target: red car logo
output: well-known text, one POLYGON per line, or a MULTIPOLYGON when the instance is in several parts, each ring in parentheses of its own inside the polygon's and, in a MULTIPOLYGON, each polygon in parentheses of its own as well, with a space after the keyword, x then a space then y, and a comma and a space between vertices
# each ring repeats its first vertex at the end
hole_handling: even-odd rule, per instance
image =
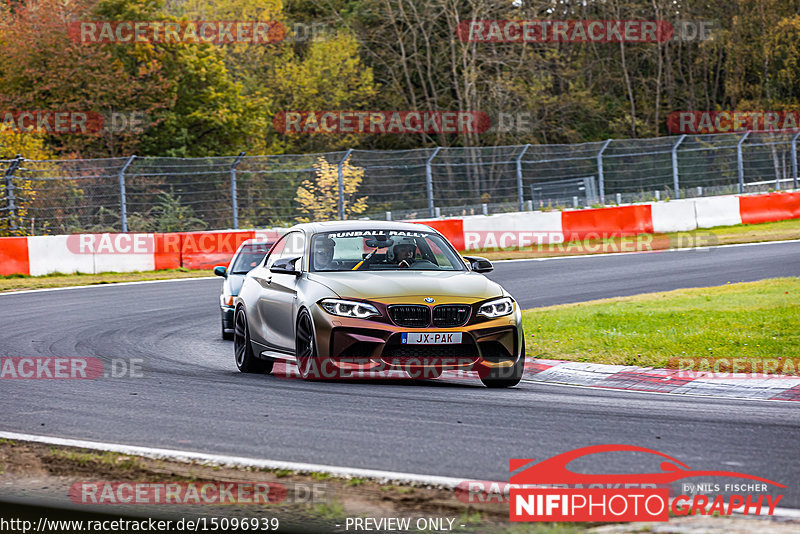
MULTIPOLYGON (((693 470, 678 460, 655 450, 637 446, 611 444, 586 447, 569 451, 537 463, 510 477, 510 484, 632 484, 636 483, 667 484, 686 478, 718 476, 748 479, 771 484, 783 488, 787 486, 764 478, 732 471, 715 471, 693 470), (640 452, 657 455, 667 460, 660 463, 661 472, 632 474, 584 474, 570 471, 566 465, 579 458, 592 454, 604 452, 640 452)), ((512 472, 536 460, 530 459, 512 459, 509 464, 512 472)))

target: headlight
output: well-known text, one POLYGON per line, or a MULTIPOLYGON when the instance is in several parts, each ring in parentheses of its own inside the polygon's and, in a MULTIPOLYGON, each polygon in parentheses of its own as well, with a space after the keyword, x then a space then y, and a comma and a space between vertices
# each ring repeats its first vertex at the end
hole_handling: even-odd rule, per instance
POLYGON ((511 314, 513 311, 513 302, 510 298, 506 297, 492 301, 481 306, 478 311, 478 315, 484 316, 488 318, 495 318, 511 314))
POLYGON ((233 307, 234 296, 229 296, 221 295, 220 298, 220 302, 221 306, 225 307, 225 306, 229 307, 233 307))
POLYGON ((326 299, 320 302, 320 304, 324 310, 331 314, 339 316, 359 318, 363 319, 380 315, 378 311, 373 305, 365 303, 342 300, 334 299, 326 299))

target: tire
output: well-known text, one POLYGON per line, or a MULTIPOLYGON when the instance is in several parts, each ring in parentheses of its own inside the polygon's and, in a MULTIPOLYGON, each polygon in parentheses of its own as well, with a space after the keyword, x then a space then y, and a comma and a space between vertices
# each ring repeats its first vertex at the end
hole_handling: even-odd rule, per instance
POLYGON ((300 375, 304 380, 308 380, 328 378, 334 378, 324 376, 325 369, 324 362, 318 356, 313 324, 310 314, 306 309, 302 309, 298 315, 296 326, 296 341, 295 352, 298 370, 300 375))
POLYGON ((272 372, 273 362, 259 359, 253 354, 246 315, 243 307, 238 307, 235 313, 234 322, 234 354, 237 367, 241 373, 267 373, 272 372))
POLYGON ((221 336, 223 340, 227 340, 229 341, 234 339, 234 333, 232 332, 226 332, 225 329, 224 320, 221 320, 221 336))
POLYGON ((489 372, 484 376, 479 377, 483 384, 489 388, 503 388, 514 387, 520 382, 523 375, 525 362, 525 354, 523 349, 523 353, 514 365, 510 367, 491 368, 489 372))

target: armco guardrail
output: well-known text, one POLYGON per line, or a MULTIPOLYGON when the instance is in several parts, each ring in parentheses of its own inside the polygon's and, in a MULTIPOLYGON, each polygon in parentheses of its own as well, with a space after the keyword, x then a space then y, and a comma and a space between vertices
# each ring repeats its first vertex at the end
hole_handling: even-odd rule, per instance
MULTIPOLYGON (((649 203, 596 209, 506 213, 487 216, 469 216, 457 218, 411 221, 433 227, 443 234, 461 251, 489 248, 525 247, 538 244, 559 243, 573 240, 691 230, 731 224, 756 223, 800 218, 800 191, 743 196, 727 196, 649 203)), ((210 268, 219 264, 227 264, 238 246, 247 239, 258 238, 273 241, 287 229, 281 228, 258 230, 201 232, 124 234, 75 234, 71 235, 0 238, 0 275, 20 274, 39 275, 57 272, 75 272, 94 273, 108 271, 124 272, 184 267, 194 269, 210 268)))

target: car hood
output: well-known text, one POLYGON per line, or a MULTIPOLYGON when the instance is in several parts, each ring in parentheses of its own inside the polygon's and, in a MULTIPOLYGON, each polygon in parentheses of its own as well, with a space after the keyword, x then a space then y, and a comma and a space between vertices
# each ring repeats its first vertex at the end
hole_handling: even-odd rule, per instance
POLYGON ((411 271, 347 272, 310 273, 307 278, 326 286, 341 298, 356 298, 389 302, 410 297, 440 297, 449 301, 455 298, 461 302, 471 303, 506 294, 501 286, 480 274, 471 272, 411 271))

